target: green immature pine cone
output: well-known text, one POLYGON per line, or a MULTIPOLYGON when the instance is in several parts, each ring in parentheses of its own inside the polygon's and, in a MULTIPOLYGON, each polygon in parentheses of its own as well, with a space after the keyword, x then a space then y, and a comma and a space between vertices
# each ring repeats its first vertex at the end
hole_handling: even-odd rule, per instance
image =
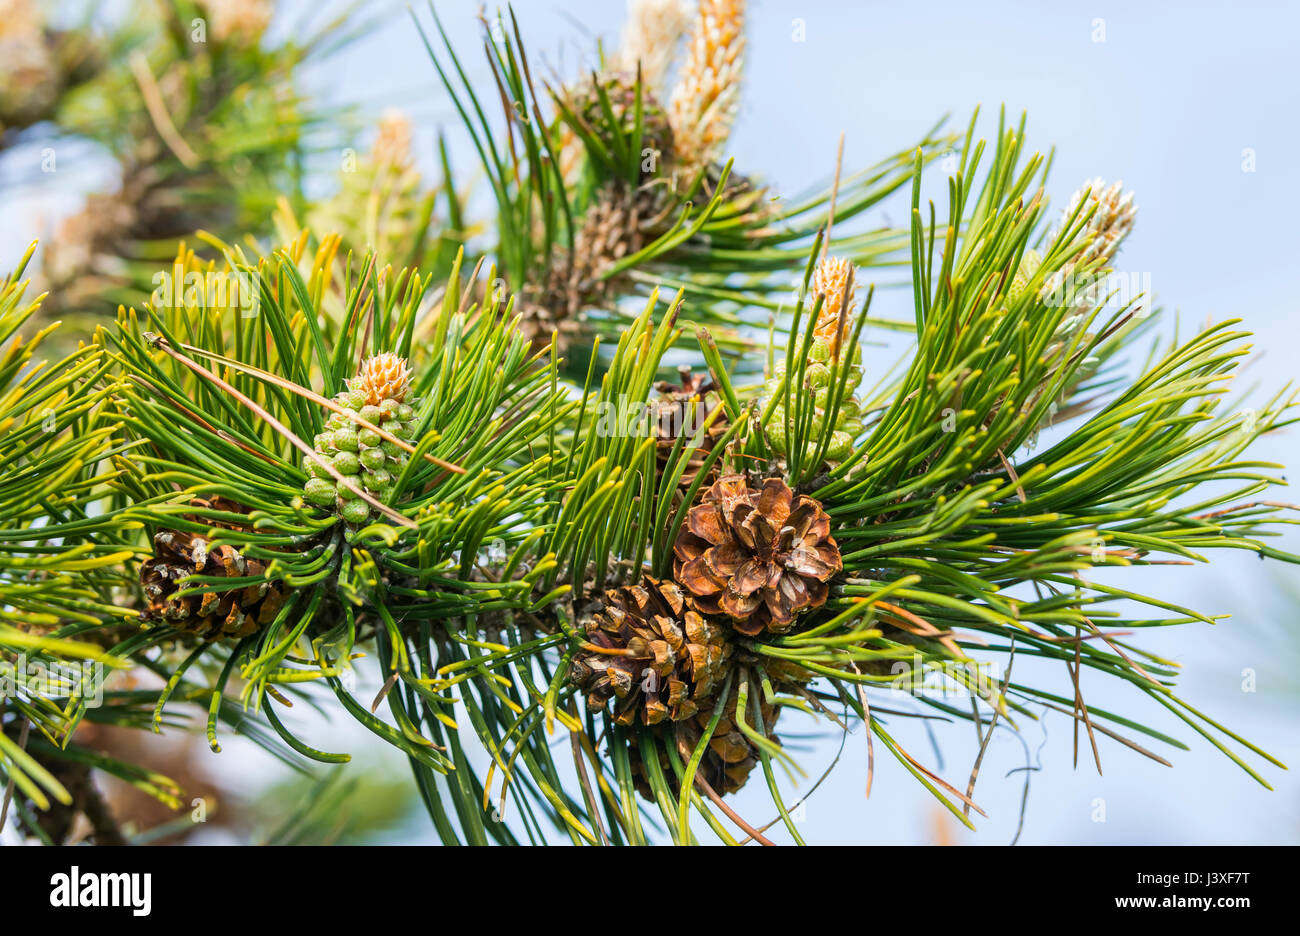
MULTIPOLYGON (((836 258, 825 258, 818 264, 812 280, 812 295, 825 295, 804 370, 805 386, 790 386, 791 397, 812 392, 814 411, 805 447, 805 458, 812 458, 825 427, 831 404, 842 380, 844 385, 829 444, 824 454, 824 462, 841 463, 852 453, 854 441, 863 429, 861 405, 854 393, 862 381, 861 346, 856 344, 851 348, 846 347, 850 339, 855 293, 852 263, 836 258)), ((763 387, 765 400, 778 399, 765 426, 769 443, 780 456, 788 455, 790 443, 787 437, 787 415, 782 384, 786 371, 785 359, 776 361, 775 372, 763 387)), ((792 412, 789 425, 793 428, 792 412)))
MULTIPOLYGON (((833 463, 844 461, 852 453, 854 440, 863 428, 860 404, 854 394, 862 379, 860 347, 856 347, 839 362, 831 361, 831 343, 819 338, 813 340, 804 377, 814 397, 814 411, 809 439, 805 446, 805 457, 814 457, 818 438, 822 433, 833 396, 843 375, 844 368, 848 368, 844 391, 836 417, 830 443, 824 455, 825 461, 833 463)), ((786 407, 777 401, 767 425, 767 434, 772 448, 780 455, 788 455, 789 447, 786 431, 786 407)), ((764 392, 767 398, 782 393, 781 384, 786 370, 784 361, 778 361, 773 377, 766 382, 764 392)), ((792 394, 808 392, 803 388, 791 388, 792 394)))
POLYGON ((321 464, 309 459, 306 466, 311 476, 304 488, 305 499, 318 506, 334 508, 347 522, 360 525, 370 521, 375 511, 359 492, 365 492, 380 502, 387 502, 408 459, 407 453, 398 445, 357 421, 361 419, 408 443, 415 438, 416 400, 410 398, 410 371, 405 360, 388 351, 368 359, 357 376, 347 382, 348 388, 333 398, 343 409, 342 413, 334 412, 314 440, 314 450, 321 459, 328 462, 345 480, 339 481, 321 464))

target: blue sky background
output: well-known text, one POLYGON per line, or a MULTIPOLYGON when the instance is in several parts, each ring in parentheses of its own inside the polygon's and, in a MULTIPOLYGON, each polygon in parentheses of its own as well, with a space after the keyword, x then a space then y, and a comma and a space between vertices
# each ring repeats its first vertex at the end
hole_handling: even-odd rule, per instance
MULTIPOLYGON (((1293 115, 1300 77, 1295 47, 1300 11, 1296 4, 1186 3, 1175 13, 1155 3, 851 3, 766 1, 751 4, 742 112, 729 150, 740 167, 790 195, 831 173, 840 132, 846 133, 845 168, 864 165, 909 146, 946 112, 959 130, 979 104, 982 135, 995 133, 997 107, 1029 112, 1028 145, 1057 151, 1047 190, 1058 208, 1087 177, 1122 178, 1140 204, 1137 228, 1119 258, 1121 270, 1148 272, 1169 331, 1180 317, 1185 330, 1210 319, 1244 317, 1260 353, 1245 378, 1271 390, 1297 376, 1295 259, 1300 250, 1300 131, 1293 115), (1253 151, 1254 171, 1242 171, 1247 149, 1253 151), (793 41, 801 19, 806 41, 793 41)), ((1017 832, 1024 781, 1027 755, 1033 770, 1020 842, 1300 842, 1300 774, 1261 767, 1275 791, 1270 793, 1164 710, 1127 686, 1111 686, 1084 674, 1087 703, 1137 717, 1188 742, 1192 751, 1158 750, 1176 765, 1171 770, 1101 738, 1103 776, 1098 776, 1082 736, 1078 769, 1071 768, 1071 723, 1061 714, 1027 726, 1022 740, 1000 732, 987 753, 975 798, 989 814, 972 834, 943 816, 927 793, 878 747, 873 794, 863 799, 866 753, 860 733, 849 738, 837 767, 808 804, 800 828, 807 841, 825 843, 1009 842, 1017 832)), ((1216 556, 1211 567, 1128 570, 1104 580, 1123 586, 1140 578, 1144 590, 1232 618, 1214 627, 1193 624, 1142 636, 1141 645, 1186 664, 1182 695, 1300 770, 1298 605, 1300 578, 1293 569, 1236 554, 1216 556), (1258 692, 1241 691, 1246 668, 1257 672, 1258 692)), ((474 160, 404 6, 376 3, 392 11, 386 25, 311 76, 315 91, 373 109, 400 107, 416 117, 421 159, 432 175, 436 128, 447 127, 455 161, 468 170, 474 160)), ((598 35, 616 44, 624 9, 616 0, 525 0, 514 5, 532 54, 572 70, 598 35)), ((75 209, 76 197, 63 187, 13 202, 21 221, 0 239, 4 259, 40 229, 31 218, 75 209)), ((945 778, 963 789, 977 747, 969 725, 933 724, 945 778)), ((465 58, 478 63, 476 2, 443 2, 439 13, 465 58)), ((1294 433, 1263 439, 1253 454, 1300 468, 1300 445, 1294 433)), ((922 725, 898 725, 900 742, 930 768, 941 764, 922 725)), ((839 737, 824 736, 800 756, 812 780, 835 758, 839 737)), ((878 314, 910 318, 911 296, 890 290, 877 295, 878 314)), ((747 788, 735 806, 753 821, 770 818, 764 792, 747 788)), ((387 840, 428 841, 432 832, 422 812, 387 840)), ((235 745, 220 769, 246 779, 249 762, 263 759, 235 745)), ((403 762, 358 734, 353 751, 405 771, 403 762)), ((907 209, 898 198, 873 217, 874 224, 904 221, 907 209)), ((1068 675, 1059 667, 1037 676, 1068 695, 1068 675)), ((927 182, 942 214, 942 176, 935 170, 927 182)), ((892 362, 895 355, 868 349, 866 364, 892 362)), ((1280 545, 1300 553, 1300 534, 1289 532, 1280 545)), ((305 11, 305 0, 286 0, 284 7, 305 11)))

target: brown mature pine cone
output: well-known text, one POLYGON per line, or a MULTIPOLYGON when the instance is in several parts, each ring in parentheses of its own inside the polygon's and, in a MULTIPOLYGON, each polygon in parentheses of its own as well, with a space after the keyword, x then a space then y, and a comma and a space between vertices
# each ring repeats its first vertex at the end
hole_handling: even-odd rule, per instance
MULTIPOLYGON (((733 694, 723 715, 710 738, 708 748, 698 767, 698 774, 720 795, 737 791, 744 785, 753 769, 760 761, 757 750, 736 725, 736 698, 733 694)), ((712 707, 704 707, 692 718, 660 729, 662 736, 656 747, 662 772, 674 794, 679 794, 679 785, 664 746, 676 743, 680 762, 687 763, 712 716, 712 707)), ((639 793, 648 800, 654 801, 653 791, 648 782, 644 763, 639 746, 631 745, 629 754, 634 783, 639 793)), ((765 737, 779 744, 780 740, 774 733, 774 727, 781 709, 759 696, 765 737)), ((746 712, 746 722, 755 728, 752 712, 746 712)))
MULTIPOLYGON (((712 381, 707 375, 693 373, 688 366, 679 367, 680 383, 658 382, 655 387, 664 397, 651 403, 657 442, 656 454, 659 474, 663 474, 677 439, 684 431, 688 432, 684 445, 692 444, 695 433, 718 403, 716 390, 712 381), (693 418, 691 401, 694 397, 699 399, 693 418)), ((724 412, 704 432, 697 448, 689 454, 687 463, 678 485, 685 490, 693 483, 713 449, 730 427, 724 412)), ((716 475, 718 462, 710 474, 716 475)))
POLYGON ((580 329, 580 316, 589 309, 608 306, 626 285, 618 282, 623 277, 604 278, 609 270, 622 259, 638 252, 656 237, 671 207, 671 202, 662 185, 648 184, 634 189, 621 182, 613 182, 601 190, 586 209, 575 235, 572 253, 557 245, 548 260, 543 282, 526 284, 521 291, 521 329, 538 350, 551 340, 553 330, 558 333, 557 349, 562 355, 574 333, 580 329))
MULTIPOLYGON (((211 547, 207 538, 199 534, 177 530, 160 530, 154 537, 154 557, 143 562, 140 573, 151 616, 208 640, 244 637, 270 623, 283 605, 285 598, 280 582, 263 582, 226 589, 210 584, 202 592, 176 597, 182 586, 179 581, 189 575, 236 577, 260 576, 266 571, 266 562, 244 556, 228 543, 211 547)), ((248 513, 242 505, 219 496, 208 499, 195 498, 190 505, 232 512, 248 513)), ((218 528, 251 531, 251 525, 225 522, 208 518, 186 517, 218 528)))
POLYGON ((621 724, 632 725, 640 714, 640 722, 650 726, 666 719, 677 721, 693 717, 713 691, 723 673, 730 651, 725 631, 686 606, 685 597, 675 583, 644 576, 639 584, 607 590, 603 607, 586 626, 588 642, 570 664, 568 678, 585 692, 589 709, 599 711, 614 697, 614 720, 621 724))
POLYGON ((780 634, 791 628, 799 611, 822 606, 828 595, 828 581, 842 569, 841 554, 830 532, 830 520, 818 500, 793 493, 781 478, 767 478, 760 487, 753 487, 745 476, 733 474, 718 479, 690 511, 675 543, 674 578, 691 594, 690 605, 703 614, 728 614, 736 631, 752 637, 765 630, 780 634))

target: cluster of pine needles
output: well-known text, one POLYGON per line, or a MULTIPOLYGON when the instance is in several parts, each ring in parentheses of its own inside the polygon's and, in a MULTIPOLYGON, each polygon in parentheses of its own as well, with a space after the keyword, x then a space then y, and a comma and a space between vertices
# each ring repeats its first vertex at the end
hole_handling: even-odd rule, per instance
POLYGON ((739 0, 632 0, 622 44, 577 77, 539 72, 512 11, 482 21, 488 79, 477 81, 432 8, 414 19, 491 192, 489 217, 473 218, 441 137, 438 181, 425 180, 413 152, 411 120, 389 113, 324 198, 307 198, 301 175, 321 127, 338 121, 294 90, 297 67, 360 26, 345 18, 303 45, 265 40, 269 3, 174 0, 158 28, 64 35, 38 24, 54 82, 0 129, 108 138, 123 162, 123 184, 45 248, 47 293, 31 299, 30 249, 0 287, 0 705, 2 818, 37 840, 60 841, 51 813, 81 811, 100 843, 123 839, 87 778, 108 773, 176 808, 184 793, 171 778, 77 743, 84 724, 204 732, 213 752, 235 731, 297 768, 351 759, 294 729, 291 707, 352 719, 402 752, 439 839, 448 843, 768 843, 774 825, 802 844, 797 811, 818 789, 776 728, 866 745, 868 796, 877 767, 908 773, 966 826, 977 812, 978 767, 992 736, 1052 713, 1070 719, 1098 762, 1107 741, 1166 764, 1154 747, 1186 747, 1143 717, 1089 706, 1084 688, 1098 679, 1123 682, 1266 784, 1259 765, 1276 759, 1176 694, 1177 667, 1131 640, 1144 629, 1214 621, 1206 612, 1108 584, 1108 568, 1206 562, 1212 550, 1239 549, 1291 563, 1300 559, 1269 544, 1294 507, 1267 497, 1281 467, 1249 460, 1251 442, 1296 420, 1288 391, 1245 411, 1222 402, 1249 338, 1230 320, 1168 342, 1149 337, 1159 311, 1111 278, 1137 209, 1123 186, 1086 182, 1061 210, 1047 205, 1048 159, 1025 148, 1025 125, 999 118, 993 140, 938 130, 861 172, 843 171, 843 146, 828 186, 787 200, 725 156, 743 85, 745 5, 739 0), (981 751, 968 780, 946 779, 900 742, 914 717, 974 723, 981 751), (915 315, 902 322, 871 314, 876 277, 902 272, 910 283, 915 315), (911 194, 910 224, 899 231, 854 225, 888 196, 911 194), (921 181, 945 149, 956 154, 945 207, 921 203, 921 181), (913 336, 904 359, 890 364, 863 337, 880 328, 913 336), (741 815, 734 793, 765 789, 769 815, 741 815), (195 58, 188 16, 211 16, 212 42, 195 58), (65 326, 46 325, 48 305, 75 314, 65 326))

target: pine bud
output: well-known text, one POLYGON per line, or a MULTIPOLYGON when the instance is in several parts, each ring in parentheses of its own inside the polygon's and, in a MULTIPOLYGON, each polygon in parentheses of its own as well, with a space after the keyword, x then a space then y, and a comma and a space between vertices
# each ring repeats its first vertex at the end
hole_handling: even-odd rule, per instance
MULTIPOLYGON (((852 336, 856 296, 856 270, 852 263, 841 259, 827 257, 818 264, 812 277, 810 303, 814 308, 817 295, 823 296, 803 372, 804 386, 790 388, 791 401, 803 405, 810 401, 814 408, 805 448, 805 458, 814 457, 826 424, 829 408, 835 394, 840 394, 840 403, 823 461, 836 464, 851 456, 855 439, 862 431, 859 403, 854 394, 862 379, 860 345, 848 346, 852 336)), ((784 357, 777 361, 774 375, 766 382, 764 394, 769 401, 776 394, 781 401, 774 408, 765 428, 772 450, 783 456, 789 454, 782 378, 787 374, 784 357)), ((800 337, 792 336, 790 340, 800 342, 800 337)))

